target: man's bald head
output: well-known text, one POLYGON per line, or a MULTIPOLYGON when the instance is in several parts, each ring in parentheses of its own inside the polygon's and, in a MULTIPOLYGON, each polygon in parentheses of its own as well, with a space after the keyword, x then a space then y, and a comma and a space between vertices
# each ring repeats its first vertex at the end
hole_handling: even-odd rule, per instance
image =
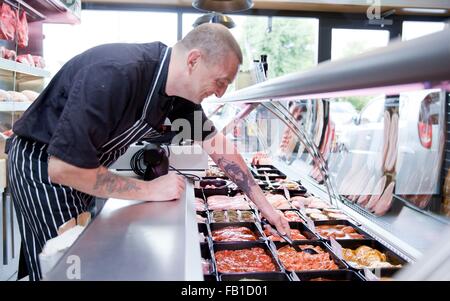
POLYGON ((227 58, 233 52, 241 65, 243 60, 241 50, 237 42, 229 30, 224 26, 220 24, 206 23, 198 26, 189 32, 182 40, 176 43, 182 45, 186 50, 199 49, 205 53, 206 59, 210 62, 216 62, 220 59, 227 58))

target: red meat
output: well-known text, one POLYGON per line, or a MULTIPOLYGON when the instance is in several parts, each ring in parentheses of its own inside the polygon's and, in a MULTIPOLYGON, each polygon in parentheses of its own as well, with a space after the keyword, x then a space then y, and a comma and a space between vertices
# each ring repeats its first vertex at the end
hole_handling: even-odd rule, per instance
POLYGON ((1 7, 0 16, 0 39, 9 40, 14 40, 17 20, 16 19, 16 14, 14 10, 7 4, 3 3, 1 7))

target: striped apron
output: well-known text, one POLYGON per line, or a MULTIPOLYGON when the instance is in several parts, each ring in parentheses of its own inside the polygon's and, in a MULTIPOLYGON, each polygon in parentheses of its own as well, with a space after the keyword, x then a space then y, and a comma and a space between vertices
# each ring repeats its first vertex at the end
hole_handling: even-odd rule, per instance
MULTIPOLYGON (((52 183, 48 175, 48 156, 47 149, 48 145, 15 136, 8 153, 8 184, 14 204, 22 239, 23 252, 30 280, 37 281, 42 278, 38 257, 44 246, 46 241, 57 236, 57 231, 60 226, 71 219, 86 211, 94 197, 67 186, 52 183)), ((143 138, 155 138, 161 135, 144 120, 150 103, 154 97, 155 88, 160 85, 160 74, 167 61, 169 47, 164 54, 152 87, 146 100, 141 118, 129 128, 103 145, 100 150, 102 154, 99 160, 102 166, 108 167, 124 154, 131 144, 143 138)))

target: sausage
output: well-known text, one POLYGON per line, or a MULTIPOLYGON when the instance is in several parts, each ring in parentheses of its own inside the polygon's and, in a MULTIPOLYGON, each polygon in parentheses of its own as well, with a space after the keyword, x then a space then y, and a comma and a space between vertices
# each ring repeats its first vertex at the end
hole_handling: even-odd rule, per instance
POLYGON ((386 176, 382 176, 384 177, 381 177, 374 188, 373 194, 369 200, 365 207, 366 209, 370 210, 375 206, 379 199, 385 186, 386 182, 386 176))
POLYGON ((389 142, 389 146, 385 163, 385 170, 388 171, 392 171, 394 168, 397 157, 398 143, 397 144, 398 136, 398 127, 399 117, 397 113, 393 114, 391 123, 390 128, 389 142))
POLYGON ((384 192, 380 199, 374 208, 374 213, 379 216, 383 215, 388 212, 388 211, 391 207, 392 202, 393 198, 393 194, 395 185, 395 181, 392 181, 387 187, 384 192))

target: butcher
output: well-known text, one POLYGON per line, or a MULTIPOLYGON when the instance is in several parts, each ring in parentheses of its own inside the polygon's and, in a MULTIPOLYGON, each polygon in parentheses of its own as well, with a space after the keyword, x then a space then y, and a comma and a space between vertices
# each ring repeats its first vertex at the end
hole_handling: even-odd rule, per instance
POLYGON ((226 27, 218 24, 203 24, 194 29, 172 47, 157 42, 142 44, 110 44, 94 47, 70 59, 54 77, 37 99, 16 123, 13 128, 14 135, 8 153, 9 157, 8 172, 10 187, 22 238, 22 256, 30 280, 38 280, 42 278, 38 257, 46 241, 56 236, 59 226, 86 211, 95 197, 141 200, 155 202, 179 199, 185 188, 185 179, 179 175, 170 173, 148 182, 115 174, 107 168, 124 153, 131 144, 145 138, 157 138, 160 134, 161 126, 167 118, 171 121, 186 120, 191 126, 191 134, 218 165, 246 194, 258 207, 262 214, 282 233, 290 234, 289 225, 286 219, 269 204, 233 144, 215 129, 202 110, 201 101, 211 95, 221 97, 235 77, 242 60, 242 54, 238 44, 226 27), (194 131, 200 128, 200 134, 194 131))

